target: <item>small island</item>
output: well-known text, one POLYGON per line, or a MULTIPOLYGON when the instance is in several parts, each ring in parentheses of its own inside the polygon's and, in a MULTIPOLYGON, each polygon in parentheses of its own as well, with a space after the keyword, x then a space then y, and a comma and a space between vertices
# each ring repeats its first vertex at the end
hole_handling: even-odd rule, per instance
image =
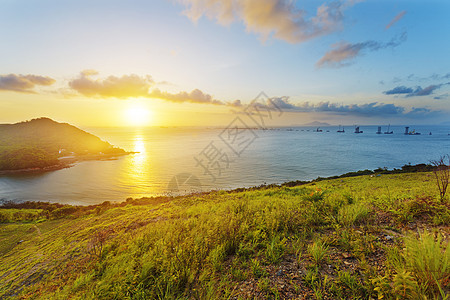
POLYGON ((110 144, 93 135, 67 123, 60 123, 48 118, 38 118, 33 120, 12 124, 0 124, 0 175, 29 172, 39 172, 56 170, 72 166, 76 162, 88 160, 100 160, 109 159, 120 156, 126 155, 131 153, 110 144))

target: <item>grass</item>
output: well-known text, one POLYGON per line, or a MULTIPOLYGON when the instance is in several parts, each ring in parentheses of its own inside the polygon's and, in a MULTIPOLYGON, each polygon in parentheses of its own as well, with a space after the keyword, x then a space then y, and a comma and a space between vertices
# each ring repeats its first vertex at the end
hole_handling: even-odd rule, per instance
POLYGON ((379 176, 361 176, 323 180, 295 186, 276 186, 229 192, 223 191, 168 198, 129 199, 121 204, 106 203, 93 207, 57 206, 46 204, 17 208, 0 209, 1 220, 0 229, 0 298, 73 299, 276 299, 306 298, 311 299, 398 299, 408 297, 419 299, 444 299, 449 291, 449 270, 448 225, 449 207, 448 200, 441 202, 431 173, 418 173, 386 174, 379 176))
POLYGON ((438 233, 435 238, 431 233, 424 232, 424 233, 419 234, 418 238, 410 235, 405 240, 406 251, 404 252, 405 268, 411 272, 410 279, 414 276, 419 286, 433 294, 437 294, 440 288, 449 284, 450 282, 450 247, 448 247, 448 242, 443 240, 443 236, 438 233))
POLYGON ((326 244, 319 240, 314 242, 310 245, 308 247, 308 252, 311 257, 316 266, 320 265, 326 256, 328 250, 328 246, 326 244))

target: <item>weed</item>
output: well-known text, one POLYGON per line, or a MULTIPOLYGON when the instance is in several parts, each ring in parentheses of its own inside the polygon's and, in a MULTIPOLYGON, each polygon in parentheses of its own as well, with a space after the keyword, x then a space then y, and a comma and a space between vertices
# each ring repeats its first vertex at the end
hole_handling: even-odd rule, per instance
POLYGON ((347 291, 347 294, 354 296, 358 295, 362 296, 364 294, 365 290, 364 286, 360 283, 357 277, 351 273, 347 271, 338 271, 338 281, 343 288, 347 291))
POLYGON ((304 199, 312 203, 317 203, 323 200, 324 198, 325 192, 318 188, 316 190, 312 192, 308 195, 304 196, 304 199))
POLYGON ((260 291, 266 294, 267 294, 271 291, 270 286, 270 280, 267 278, 260 278, 258 281, 257 285, 260 291))
POLYGON ((273 237, 272 238, 266 249, 265 254, 265 256, 269 263, 274 264, 278 263, 282 257, 284 253, 285 249, 286 240, 285 238, 281 239, 278 235, 273 237))
POLYGON ((308 286, 311 288, 313 288, 317 286, 320 279, 319 278, 318 272, 316 268, 308 268, 303 278, 307 286, 308 286))
POLYGON ((253 259, 250 261, 250 265, 253 275, 257 278, 258 278, 266 276, 266 272, 257 259, 253 259))
POLYGON ((394 290, 395 294, 399 296, 403 299, 416 299, 418 295, 417 293, 418 287, 417 283, 415 279, 411 274, 411 273, 404 270, 403 270, 396 274, 393 278, 393 282, 394 290))
POLYGON ((378 300, 379 299, 383 299, 385 298, 390 299, 387 296, 391 295, 391 291, 392 289, 390 284, 391 282, 388 275, 384 275, 386 276, 378 276, 370 280, 374 292, 376 292, 378 300))
POLYGON ((311 257, 316 265, 319 265, 323 260, 328 251, 328 247, 326 244, 319 240, 317 240, 312 244, 308 246, 308 253, 311 257))
POLYGON ((370 213, 370 211, 366 204, 360 203, 356 203, 358 204, 354 204, 343 206, 339 211, 337 219, 339 223, 340 224, 348 227, 364 222, 368 217, 370 213))
POLYGON ((114 231, 110 228, 106 228, 98 231, 95 233, 89 242, 87 246, 88 253, 92 256, 98 258, 96 259, 101 260, 104 248, 106 242, 111 236, 114 231))
POLYGON ((404 253, 405 265, 407 269, 417 278, 418 283, 429 291, 434 294, 439 291, 439 286, 445 286, 450 281, 450 247, 448 247, 448 242, 444 241, 441 234, 437 234, 435 239, 432 234, 423 232, 417 238, 413 236, 408 236, 405 240, 406 249, 404 253))
POLYGON ((222 263, 224 260, 226 256, 225 247, 223 244, 219 244, 217 247, 210 251, 209 255, 209 259, 210 263, 215 271, 219 271, 222 270, 222 263))

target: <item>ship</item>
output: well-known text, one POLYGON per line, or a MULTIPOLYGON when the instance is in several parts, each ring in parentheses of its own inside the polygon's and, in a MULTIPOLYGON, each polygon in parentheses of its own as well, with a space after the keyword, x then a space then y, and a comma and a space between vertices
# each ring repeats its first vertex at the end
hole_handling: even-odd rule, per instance
POLYGON ((386 134, 393 134, 393 131, 390 131, 390 125, 389 123, 387 131, 383 133, 386 134))

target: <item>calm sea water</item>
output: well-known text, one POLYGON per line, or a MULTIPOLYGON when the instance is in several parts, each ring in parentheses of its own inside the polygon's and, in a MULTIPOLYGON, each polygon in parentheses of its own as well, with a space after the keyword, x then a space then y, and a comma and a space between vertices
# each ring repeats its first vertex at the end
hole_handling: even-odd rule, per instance
POLYGON ((298 127, 289 129, 267 130, 244 130, 238 133, 221 129, 153 128, 138 129, 134 128, 87 128, 86 130, 117 146, 129 151, 135 151, 139 153, 108 161, 90 161, 78 163, 74 167, 42 174, 34 174, 7 176, 0 176, 0 199, 18 201, 45 201, 83 205, 100 203, 104 201, 123 201, 128 197, 138 197, 164 194, 177 186, 180 192, 188 192, 201 186, 201 190, 226 189, 259 185, 265 183, 279 183, 296 180, 308 180, 316 178, 330 176, 363 169, 374 169, 379 167, 398 168, 406 164, 426 163, 430 160, 450 152, 450 126, 410 126, 423 134, 415 136, 404 136, 404 126, 392 126, 393 135, 375 134, 377 128, 373 126, 362 126, 363 134, 354 134, 354 127, 346 127, 346 133, 336 133, 337 127, 322 127, 323 132, 314 132, 315 128, 298 127))

